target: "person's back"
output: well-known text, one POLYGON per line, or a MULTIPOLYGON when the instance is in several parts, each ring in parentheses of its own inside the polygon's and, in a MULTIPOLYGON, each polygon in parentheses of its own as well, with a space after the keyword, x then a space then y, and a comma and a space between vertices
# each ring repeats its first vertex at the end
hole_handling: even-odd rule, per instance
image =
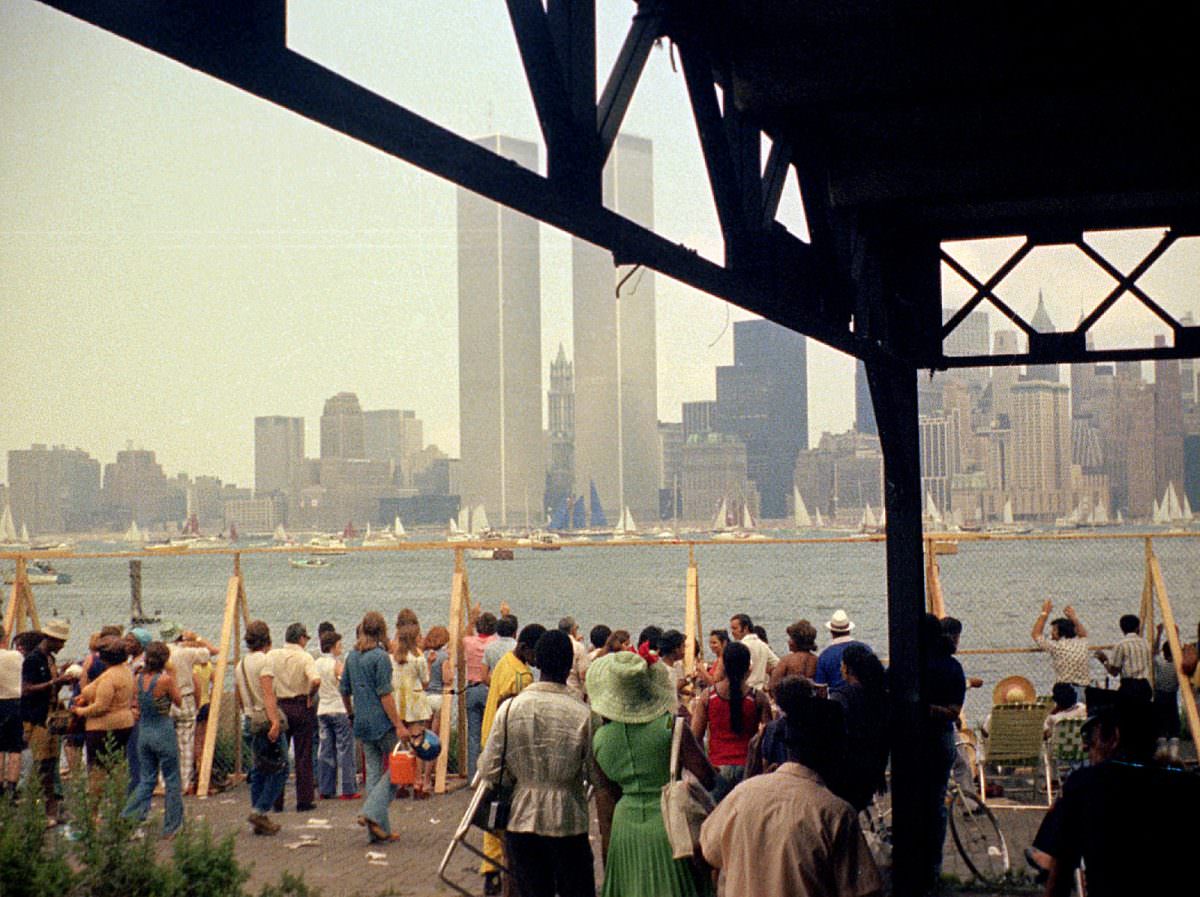
POLYGON ((1195 774, 1117 761, 1109 761, 1077 770, 1067 779, 1059 806, 1053 853, 1059 864, 1071 869, 1083 858, 1089 897, 1114 897, 1118 895, 1186 893, 1182 888, 1188 878, 1185 858, 1194 844, 1194 833, 1170 808, 1187 815, 1200 805, 1200 779, 1195 774))

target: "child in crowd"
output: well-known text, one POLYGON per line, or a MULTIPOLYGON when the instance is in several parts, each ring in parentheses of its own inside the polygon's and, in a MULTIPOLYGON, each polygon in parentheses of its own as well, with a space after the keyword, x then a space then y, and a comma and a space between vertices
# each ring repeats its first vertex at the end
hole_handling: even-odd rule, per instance
POLYGON ((342 658, 342 636, 334 630, 328 629, 320 634, 321 654, 315 664, 321 679, 318 695, 317 713, 319 733, 317 780, 318 792, 322 799, 332 799, 335 795, 340 771, 342 800, 350 800, 362 797, 357 788, 357 773, 355 759, 355 748, 351 723, 340 692, 340 683, 344 665, 342 658))

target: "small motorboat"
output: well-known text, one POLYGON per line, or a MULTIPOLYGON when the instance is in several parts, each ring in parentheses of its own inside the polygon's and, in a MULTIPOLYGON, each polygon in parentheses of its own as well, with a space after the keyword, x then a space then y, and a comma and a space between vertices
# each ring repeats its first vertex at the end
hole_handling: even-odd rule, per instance
MULTIPOLYGON (((48 561, 32 561, 27 565, 26 572, 27 581, 31 585, 69 584, 73 578, 68 574, 57 571, 48 561)), ((15 570, 9 570, 4 573, 4 583, 11 585, 15 579, 15 570)))
POLYGON ((302 559, 290 558, 289 563, 293 568, 302 569, 319 569, 331 566, 331 562, 323 558, 317 557, 311 557, 302 559))

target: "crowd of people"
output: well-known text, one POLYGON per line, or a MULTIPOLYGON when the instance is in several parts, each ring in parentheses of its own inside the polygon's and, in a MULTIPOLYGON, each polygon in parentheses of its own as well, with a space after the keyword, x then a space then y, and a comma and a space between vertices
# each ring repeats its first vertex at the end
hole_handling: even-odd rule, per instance
MULTIPOLYGON (((874 894, 883 883, 857 817, 885 787, 891 740, 887 670, 845 611, 838 609, 819 627, 802 618, 787 627, 787 652, 776 654, 765 630, 743 612, 709 634, 710 656, 684 670, 685 634, 648 625, 637 634, 597 624, 584 639, 574 619, 523 626, 505 603, 495 614, 474 606, 462 644, 467 770, 471 780, 510 796, 507 820, 486 833, 481 869, 483 894, 596 895, 595 864, 588 835, 593 801, 599 826, 604 896, 713 894, 719 873, 729 894, 874 894), (708 817, 690 832, 692 853, 679 850, 679 819, 664 816, 664 787, 683 777, 708 817)), ((249 745, 249 830, 262 837, 277 834, 292 770, 296 811, 311 812, 319 799, 359 801, 358 821, 370 843, 395 841, 389 812, 396 797, 428 798, 441 716, 456 711, 456 673, 445 626, 425 630, 407 607, 390 623, 376 610, 362 616, 351 639, 323 621, 313 648, 304 622, 287 624, 279 646, 262 619, 246 624, 242 657, 231 671, 249 745), (397 749, 414 756, 411 785, 394 785, 388 762, 397 749)), ((170 839, 184 823, 184 795, 193 789, 219 649, 198 634, 168 623, 158 633, 106 627, 91 637, 86 658, 61 666, 57 658, 71 633, 67 622, 50 619, 39 630, 0 640, 0 788, 15 797, 23 768, 42 793, 49 826, 63 821, 60 777, 85 772, 94 791, 123 757, 131 771, 125 814, 145 820, 157 786, 165 796, 162 836, 170 839)), ((1029 855, 1058 894, 1082 859, 1091 871, 1109 868, 1093 852, 1107 843, 1093 828, 1106 788, 1117 789, 1121 811, 1138 802, 1138 772, 1094 772, 1106 762, 1137 767, 1152 755, 1144 746, 1178 728, 1177 689, 1169 648, 1141 639, 1138 617, 1121 617, 1123 637, 1109 653, 1089 650, 1087 631, 1072 608, 1051 621, 1048 601, 1031 631, 1036 645, 1050 655, 1056 682, 1047 733, 1061 720, 1087 718, 1093 769, 1072 778, 1029 855), (1089 688, 1093 661, 1121 681, 1103 708, 1089 688)), ((969 681, 956 657, 961 622, 927 615, 921 623, 920 843, 917 863, 925 888, 938 883, 946 828, 946 782, 961 759, 956 742, 969 681)), ((1196 677, 1196 647, 1184 648, 1184 674, 1196 677)))

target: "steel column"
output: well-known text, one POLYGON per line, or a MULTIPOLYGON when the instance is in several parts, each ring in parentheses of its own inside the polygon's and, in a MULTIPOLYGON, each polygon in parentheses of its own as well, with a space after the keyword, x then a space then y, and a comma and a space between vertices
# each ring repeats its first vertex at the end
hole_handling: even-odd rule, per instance
POLYGON ((921 715, 924 707, 920 693, 919 625, 924 611, 924 583, 918 431, 917 370, 910 365, 868 360, 866 367, 884 459, 885 501, 887 520, 886 558, 889 647, 889 679, 892 729, 893 889, 896 895, 919 894, 921 867, 920 771, 921 715))

